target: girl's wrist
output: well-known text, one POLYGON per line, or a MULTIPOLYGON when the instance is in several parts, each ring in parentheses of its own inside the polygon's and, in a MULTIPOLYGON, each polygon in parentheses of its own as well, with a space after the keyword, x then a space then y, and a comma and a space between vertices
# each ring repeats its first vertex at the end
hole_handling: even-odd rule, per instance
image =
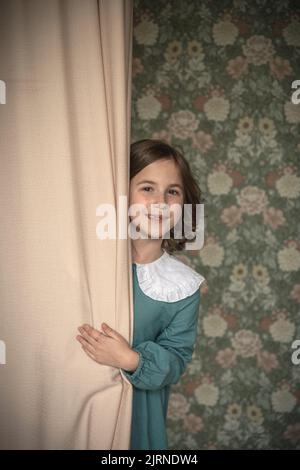
POLYGON ((121 368, 129 372, 133 372, 137 369, 139 362, 140 358, 139 353, 131 349, 130 349, 124 361, 124 363, 121 368))

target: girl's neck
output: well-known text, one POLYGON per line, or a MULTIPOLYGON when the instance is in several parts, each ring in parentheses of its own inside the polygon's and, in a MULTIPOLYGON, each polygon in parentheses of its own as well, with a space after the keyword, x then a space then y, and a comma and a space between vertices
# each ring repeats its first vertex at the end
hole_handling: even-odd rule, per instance
POLYGON ((142 244, 138 247, 136 243, 132 243, 132 262, 141 264, 150 263, 156 260, 161 257, 164 252, 163 247, 162 249, 162 244, 160 241, 160 244, 152 245, 154 244, 142 244))

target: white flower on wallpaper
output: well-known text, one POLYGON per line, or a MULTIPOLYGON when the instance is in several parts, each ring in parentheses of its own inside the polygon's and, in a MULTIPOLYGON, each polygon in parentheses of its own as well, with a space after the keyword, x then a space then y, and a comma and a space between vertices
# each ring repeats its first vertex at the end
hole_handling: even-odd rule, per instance
POLYGON ((187 434, 185 433, 183 442, 186 444, 187 448, 190 449, 194 450, 198 449, 199 446, 194 438, 191 434, 187 434))
POLYGON ((262 35, 254 35, 249 38, 246 43, 243 47, 243 51, 246 58, 248 62, 254 65, 260 65, 265 64, 270 61, 275 51, 271 39, 266 37, 262 35))
POLYGON ((293 46, 300 47, 300 21, 292 20, 283 30, 283 36, 286 42, 289 46, 293 46))
POLYGON ((164 54, 164 56, 167 62, 171 63, 175 62, 182 52, 182 44, 180 41, 176 40, 170 42, 169 43, 164 54))
POLYGON ((243 263, 239 263, 235 265, 233 265, 232 270, 232 278, 238 280, 243 280, 246 276, 248 271, 247 267, 248 266, 243 263))
POLYGON ((198 127, 198 122, 196 118, 195 114, 188 110, 181 110, 178 112, 172 113, 168 122, 167 126, 170 132, 176 137, 181 139, 185 139, 189 138, 192 134, 198 127))
POLYGON ((263 416, 262 411, 258 406, 254 405, 248 405, 246 409, 246 415, 251 422, 256 425, 259 426, 263 423, 264 419, 263 416))
POLYGON ((161 104, 156 98, 153 94, 146 94, 138 99, 137 102, 137 109, 139 118, 145 120, 156 119, 160 113, 162 108, 161 109, 161 104))
POLYGON ((208 406, 215 406, 219 398, 219 390, 217 386, 216 386, 212 383, 207 383, 205 382, 200 385, 195 389, 194 394, 198 404, 208 406))
POLYGON ((188 41, 187 47, 187 51, 190 57, 197 60, 198 61, 202 61, 204 58, 205 57, 202 45, 199 41, 195 40, 190 40, 192 41, 188 41))
POLYGON ((225 253, 223 247, 221 246, 217 243, 210 243, 206 242, 208 243, 200 250, 200 254, 199 255, 204 266, 214 267, 218 267, 222 265, 225 253))
POLYGON ((283 271, 289 272, 294 271, 298 271, 300 268, 300 252, 293 246, 286 246, 288 247, 283 247, 277 254, 277 259, 280 269, 283 271))
POLYGON ((295 332, 295 324, 293 323, 289 320, 284 318, 279 318, 271 324, 269 330, 272 337, 274 341, 277 341, 283 343, 291 343, 293 339, 295 332))
POLYGON ((238 128, 239 131, 243 133, 247 134, 253 130, 254 124, 253 118, 252 118, 248 116, 243 116, 245 117, 240 118, 237 124, 238 128))
POLYGON ((250 144, 251 146, 252 139, 250 135, 237 129, 235 132, 236 134, 236 139, 235 137, 234 144, 238 147, 245 147, 249 148, 250 144))
POLYGON ((253 278, 261 284, 266 285, 269 283, 270 279, 269 275, 268 270, 266 267, 261 264, 254 264, 252 268, 252 272, 253 278))
POLYGON ((213 37, 216 44, 220 46, 233 45, 238 35, 238 28, 229 19, 227 20, 222 20, 215 24, 214 23, 213 30, 213 37))
POLYGON ((155 44, 158 36, 159 29, 157 24, 150 20, 144 19, 134 28, 134 35, 135 39, 138 44, 147 46, 151 46, 155 44))
POLYGON ((207 100, 204 105, 204 112, 205 112, 208 119, 214 121, 225 121, 228 115, 230 107, 230 104, 228 100, 222 96, 213 96, 207 100))
POLYGON ((240 424, 241 426, 240 420, 239 420, 228 415, 225 415, 225 422, 223 427, 225 431, 232 432, 237 432, 240 428, 240 424))
POLYGON ((245 288, 245 278, 247 274, 247 268, 248 267, 241 263, 233 267, 232 272, 232 273, 229 278, 232 284, 228 287, 231 291, 240 292, 244 290, 245 288))
POLYGON ((225 419, 226 418, 230 420, 240 419, 240 418, 242 414, 242 408, 240 404, 236 403, 231 403, 227 405, 227 410, 225 415, 225 419))
POLYGON ((221 170, 219 171, 214 171, 213 173, 209 174, 207 178, 207 182, 208 188, 211 194, 216 195, 228 194, 230 191, 232 187, 233 183, 233 181, 231 177, 227 172, 221 170))
POLYGON ((275 185, 276 188, 280 196, 283 197, 294 199, 299 197, 300 193, 300 177, 299 177, 294 174, 284 174, 284 175, 277 179, 275 185))
MULTIPOLYGON (((231 283, 228 288, 229 291, 233 292, 238 293, 238 292, 243 293, 245 289, 246 285, 244 281, 240 281, 231 278, 231 283)), ((225 303, 225 300, 224 301, 225 303)))
POLYGON ((217 314, 211 314, 206 316, 205 316, 203 320, 203 326, 204 334, 208 337, 220 337, 224 336, 225 333, 227 328, 227 323, 221 315, 217 314))
POLYGON ((294 395, 287 389, 286 388, 282 388, 273 392, 271 395, 271 401, 274 411, 281 413, 287 413, 291 411, 292 411, 296 404, 296 399, 294 395))
POLYGON ((296 124, 300 123, 300 105, 297 105, 291 102, 292 101, 287 101, 284 105, 284 111, 287 122, 291 124, 296 124))
POLYGON ((276 133, 277 132, 275 127, 274 120, 271 119, 266 117, 262 117, 264 118, 260 118, 258 123, 258 127, 261 133, 265 135, 263 136, 273 137, 271 138, 275 137, 276 133))
POLYGON ((241 191, 239 195, 237 195, 237 201, 243 211, 249 215, 259 214, 264 210, 268 202, 265 190, 259 188, 255 186, 245 186, 241 191))
POLYGON ((257 333, 252 332, 254 331, 243 329, 235 333, 234 337, 231 340, 232 345, 236 353, 237 354, 245 358, 254 356, 258 353, 262 346, 261 341, 257 333))

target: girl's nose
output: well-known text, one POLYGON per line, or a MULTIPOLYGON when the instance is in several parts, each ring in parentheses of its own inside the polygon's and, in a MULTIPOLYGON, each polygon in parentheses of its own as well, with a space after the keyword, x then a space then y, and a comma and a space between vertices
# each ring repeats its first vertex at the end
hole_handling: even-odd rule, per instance
POLYGON ((152 206, 154 210, 162 212, 166 211, 168 207, 168 205, 164 200, 160 201, 160 202, 156 200, 156 202, 152 203, 152 206))

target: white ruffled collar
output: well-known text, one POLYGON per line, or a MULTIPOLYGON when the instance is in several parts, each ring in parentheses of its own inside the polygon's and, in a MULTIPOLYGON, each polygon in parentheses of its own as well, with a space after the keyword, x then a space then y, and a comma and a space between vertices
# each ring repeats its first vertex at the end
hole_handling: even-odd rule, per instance
POLYGON ((144 294, 155 300, 170 302, 176 302, 194 294, 205 278, 190 267, 163 249, 164 252, 162 256, 153 262, 144 264, 136 263, 131 263, 136 266, 136 271, 139 285, 144 294))

